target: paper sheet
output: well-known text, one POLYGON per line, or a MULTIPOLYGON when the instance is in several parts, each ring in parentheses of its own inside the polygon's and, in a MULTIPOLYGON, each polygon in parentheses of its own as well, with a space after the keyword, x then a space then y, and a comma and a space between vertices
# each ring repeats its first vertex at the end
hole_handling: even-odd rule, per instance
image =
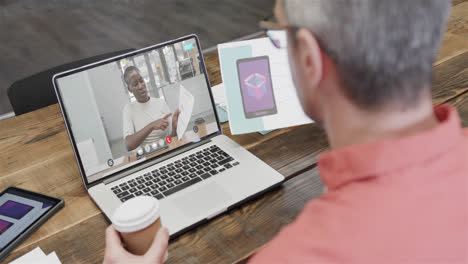
POLYGON ((44 252, 38 247, 9 263, 12 264, 17 264, 36 263, 36 260, 45 258, 46 256, 44 252))
POLYGON ((180 141, 183 137, 191 118, 194 104, 194 98, 192 94, 186 89, 181 85, 180 84, 179 93, 179 108, 181 112, 178 118, 177 131, 177 136, 180 141))
POLYGON ((225 107, 227 104, 226 100, 224 84, 222 83, 221 83, 211 88, 215 103, 216 104, 222 107, 225 107))
POLYGON ((43 263, 52 264, 61 264, 61 262, 55 252, 56 251, 52 252, 48 255, 47 254, 46 262, 43 263))
POLYGON ((226 97, 225 88, 223 83, 213 86, 211 88, 214 100, 216 105, 216 109, 220 123, 224 123, 228 121, 227 108, 227 102, 226 97))
POLYGON ((40 248, 41 247, 38 247, 9 263, 12 264, 61 264, 61 263, 55 252, 53 252, 48 255, 45 254, 40 248))
MULTIPOLYGON (((305 124, 313 122, 304 112, 300 103, 292 78, 289 66, 288 54, 286 49, 278 49, 273 46, 268 38, 260 38, 251 40, 218 44, 218 49, 221 72, 225 89, 225 97, 230 127, 232 135, 277 129, 305 124), (247 79, 239 79, 241 74, 238 69, 237 63, 239 60, 257 57, 265 57, 266 55, 269 60, 269 64, 272 87, 277 112, 269 115, 254 117, 247 117, 244 110, 245 105, 241 93, 241 88, 240 84, 247 79)), ((264 78, 269 76, 260 74, 263 68, 256 66, 254 68, 243 70, 258 74, 264 78)))

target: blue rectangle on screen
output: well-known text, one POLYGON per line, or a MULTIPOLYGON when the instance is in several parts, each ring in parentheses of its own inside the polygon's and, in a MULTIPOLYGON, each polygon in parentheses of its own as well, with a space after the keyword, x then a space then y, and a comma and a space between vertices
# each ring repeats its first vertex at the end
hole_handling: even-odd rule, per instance
POLYGON ((184 46, 184 51, 188 51, 193 49, 195 48, 193 43, 185 43, 184 46))
POLYGON ((0 206, 0 215, 1 215, 13 218, 19 220, 31 210, 33 209, 33 207, 28 205, 9 200, 0 206))

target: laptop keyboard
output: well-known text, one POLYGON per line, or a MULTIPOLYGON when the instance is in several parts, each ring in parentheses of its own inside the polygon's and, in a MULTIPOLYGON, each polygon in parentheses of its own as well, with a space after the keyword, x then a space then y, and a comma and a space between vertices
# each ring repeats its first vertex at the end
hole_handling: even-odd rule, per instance
POLYGON ((154 170, 150 173, 146 173, 112 188, 111 189, 118 198, 123 202, 137 196, 145 195, 152 196, 160 200, 185 188, 209 178, 235 166, 239 165, 239 162, 235 160, 228 154, 215 145, 201 150, 188 156, 154 170))

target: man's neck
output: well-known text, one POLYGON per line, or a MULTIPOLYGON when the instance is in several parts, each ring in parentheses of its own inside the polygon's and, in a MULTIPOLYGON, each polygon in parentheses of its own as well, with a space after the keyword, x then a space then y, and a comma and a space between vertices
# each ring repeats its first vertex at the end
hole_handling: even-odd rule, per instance
POLYGON ((433 128, 439 123, 433 111, 432 103, 430 97, 423 101, 416 106, 406 110, 401 110, 388 108, 377 112, 364 111, 357 108, 348 102, 347 103, 333 104, 343 106, 339 108, 329 106, 324 122, 330 144, 334 149, 354 144, 360 144, 373 142, 381 140, 406 136, 433 128))
POLYGON ((149 101, 150 99, 149 95, 148 97, 145 98, 147 99, 137 100, 137 102, 141 103, 145 103, 149 101))

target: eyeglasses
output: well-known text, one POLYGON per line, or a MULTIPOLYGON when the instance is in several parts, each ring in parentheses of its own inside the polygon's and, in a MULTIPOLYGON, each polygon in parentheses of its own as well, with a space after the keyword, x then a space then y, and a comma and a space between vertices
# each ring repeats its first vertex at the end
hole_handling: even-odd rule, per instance
MULTIPOLYGON (((276 48, 281 49, 287 48, 288 44, 288 36, 290 39, 294 39, 296 34, 300 27, 289 25, 282 25, 278 23, 270 21, 259 21, 259 27, 265 30, 265 35, 269 38, 271 42, 276 48)), ((318 39, 317 40, 320 47, 332 60, 337 61, 337 55, 329 49, 318 39)))
POLYGON ((292 26, 285 26, 281 25, 278 23, 270 21, 260 21, 259 24, 260 28, 264 29, 266 35, 274 46, 279 49, 283 49, 287 47, 287 34, 294 35, 298 29, 298 27, 292 26))

